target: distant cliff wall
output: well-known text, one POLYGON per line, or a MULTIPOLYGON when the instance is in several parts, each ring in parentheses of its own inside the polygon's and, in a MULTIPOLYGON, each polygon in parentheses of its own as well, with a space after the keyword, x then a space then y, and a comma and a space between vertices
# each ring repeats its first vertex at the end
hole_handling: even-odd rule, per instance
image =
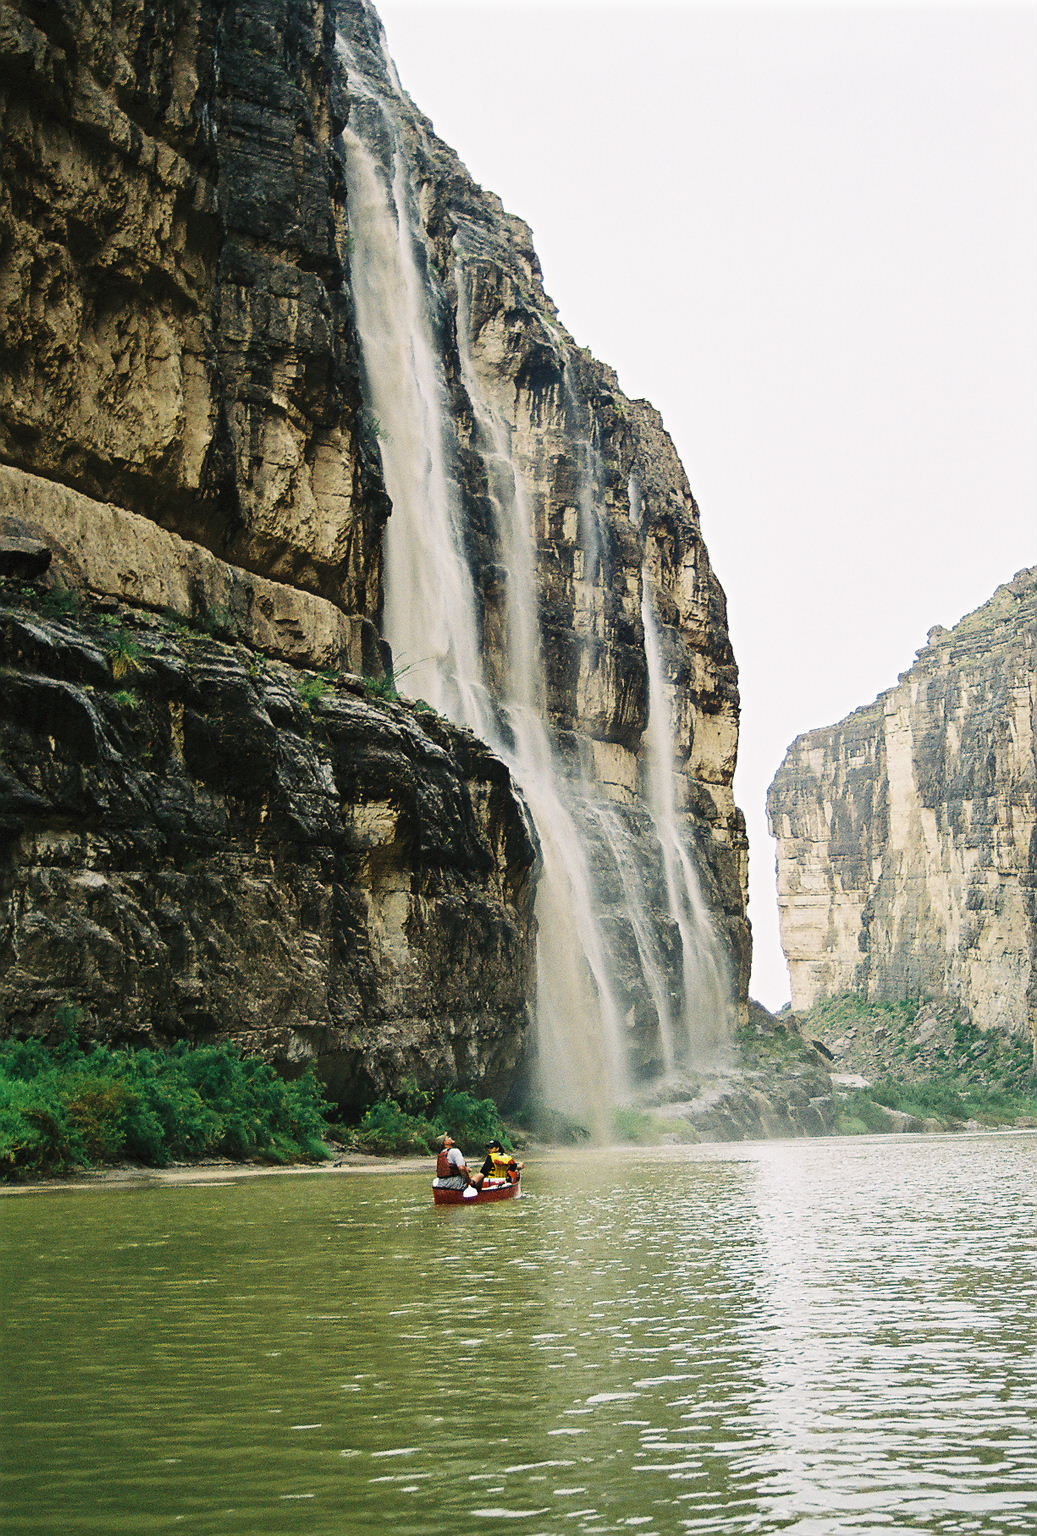
POLYGON ((835 726, 807 733, 793 743, 769 791, 768 810, 777 848, 782 941, 789 964, 794 1008, 805 1008, 822 998, 853 991, 880 1001, 941 996, 962 1002, 979 1027, 1022 1032, 1037 1025, 1037 569, 1022 572, 952 630, 934 629, 915 663, 888 692, 835 726))

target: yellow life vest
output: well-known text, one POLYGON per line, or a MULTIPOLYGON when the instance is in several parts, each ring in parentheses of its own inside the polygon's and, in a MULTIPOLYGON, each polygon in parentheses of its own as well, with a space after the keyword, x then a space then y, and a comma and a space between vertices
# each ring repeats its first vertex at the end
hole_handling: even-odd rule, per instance
POLYGON ((493 1165, 492 1176, 496 1178, 512 1179, 511 1163, 515 1162, 511 1154, 504 1152, 491 1151, 490 1155, 493 1165))

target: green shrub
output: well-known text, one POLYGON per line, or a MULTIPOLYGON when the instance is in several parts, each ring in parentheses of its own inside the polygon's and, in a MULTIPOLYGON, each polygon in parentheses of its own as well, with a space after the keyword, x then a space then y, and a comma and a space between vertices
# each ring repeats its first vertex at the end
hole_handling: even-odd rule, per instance
POLYGON ((102 642, 109 655, 113 679, 121 680, 146 669, 145 650, 139 640, 127 629, 120 625, 106 633, 102 642))
POLYGON ((992 1126, 1034 1121, 1037 1109, 1033 1096, 1026 1093, 985 1087, 950 1078, 932 1078, 919 1081, 883 1080, 866 1089, 840 1094, 838 1130, 843 1134, 884 1132, 892 1128, 891 1109, 921 1120, 934 1120, 947 1128, 971 1120, 992 1126))
POLYGON ((865 1090, 856 1090, 840 1095, 836 1129, 840 1135, 884 1133, 890 1131, 893 1122, 886 1109, 874 1101, 865 1090))
POLYGON ((1019 1119, 1032 1118, 1037 1112, 1037 1106, 1033 1094, 1020 1089, 972 1083, 960 1078, 942 1076, 916 1082, 885 1079, 873 1085, 869 1091, 872 1098, 880 1104, 922 1118, 932 1118, 951 1123, 974 1120, 990 1124, 1007 1124, 1019 1119))
POLYGON ((465 1090, 448 1089, 442 1094, 434 1116, 434 1122, 439 1132, 450 1131, 458 1142, 470 1145, 484 1146, 490 1139, 499 1139, 506 1144, 506 1130, 495 1102, 490 1098, 478 1099, 465 1090))
POLYGON ((461 1146, 482 1147, 492 1139, 500 1139, 504 1146, 511 1147, 499 1110, 491 1098, 479 1099, 466 1090, 446 1089, 432 1109, 433 1096, 419 1088, 414 1079, 408 1079, 402 1084, 397 1097, 381 1100, 369 1107, 351 1135, 352 1144, 359 1150, 378 1155, 417 1153, 432 1154, 443 1132, 449 1131, 461 1146))
POLYGON ((327 1106, 312 1070, 290 1083, 259 1059, 243 1056, 233 1046, 190 1047, 182 1044, 171 1050, 119 1050, 99 1045, 83 1051, 73 1039, 52 1050, 36 1040, 0 1042, 0 1168, 9 1176, 58 1172, 126 1159, 156 1167, 211 1156, 268 1158, 278 1162, 326 1158, 327 1106))
POLYGON ((32 1080, 0 1078, 0 1173, 7 1175, 61 1173, 87 1162, 86 1150, 67 1118, 63 1105, 55 1100, 47 1085, 32 1080))
POLYGON ((49 588, 25 584, 21 584, 11 594, 16 600, 46 618, 55 619, 73 618, 79 613, 82 606, 82 598, 78 592, 58 584, 49 588))
POLYGON ((399 696, 394 676, 389 673, 382 677, 363 674, 361 680, 366 694, 370 697, 389 702, 398 702, 399 696))
POLYGON ((302 675, 295 680, 295 689, 300 699, 307 708, 314 709, 333 688, 334 674, 321 674, 319 675, 302 675))
POLYGON ((359 1150, 376 1155, 397 1155, 411 1153, 432 1153, 438 1133, 437 1127, 425 1119, 408 1113, 394 1100, 381 1100, 369 1107, 353 1135, 353 1143, 359 1150))

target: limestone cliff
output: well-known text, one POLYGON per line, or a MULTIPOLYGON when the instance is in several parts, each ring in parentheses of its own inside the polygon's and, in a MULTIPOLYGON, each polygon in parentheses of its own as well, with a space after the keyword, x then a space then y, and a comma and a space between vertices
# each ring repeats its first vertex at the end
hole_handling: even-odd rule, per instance
POLYGON ((482 745, 438 717, 373 697, 358 678, 301 672, 173 621, 106 604, 56 618, 45 595, 26 602, 10 585, 0 596, 0 1016, 13 1032, 46 1031, 67 1003, 84 1012, 90 1031, 114 1043, 233 1040, 290 1068, 315 1058, 335 1099, 350 1108, 414 1075, 429 1087, 461 1081, 502 1097, 514 1085, 523 1056, 532 960, 532 845, 508 773, 482 745))
MULTIPOLYGON (((687 479, 656 412, 623 396, 612 373, 573 343, 545 294, 528 230, 474 183, 399 87, 367 0, 11 0, 0 6, 0 528, 13 574, 24 571, 16 546, 45 545, 53 579, 141 614, 173 614, 245 648, 234 665, 315 667, 380 677, 389 662, 385 530, 403 517, 387 490, 388 431, 373 406, 372 359, 358 319, 367 210, 350 180, 349 139, 376 104, 399 155, 413 222, 409 245, 447 405, 440 433, 473 587, 487 695, 505 699, 515 652, 516 549, 509 544, 501 504, 519 496, 531 539, 531 594, 523 620, 536 636, 552 750, 586 790, 576 805, 601 904, 600 942, 615 970, 616 1010, 639 1073, 660 1068, 662 1019, 687 991, 690 922, 715 936, 734 999, 744 1005, 748 966, 744 825, 732 798, 739 701, 722 591, 711 569, 687 479), (680 882, 702 895, 675 901, 680 882)), ((34 830, 8 822, 6 892, 21 921, 46 891, 50 909, 73 902, 76 842, 40 808, 34 830), (54 836, 71 885, 40 875, 39 839, 54 836)), ((444 960, 417 960, 408 1005, 382 1004, 375 967, 350 983, 372 1053, 394 1017, 431 1021, 444 960)), ((513 1027, 516 979, 525 964, 527 1006, 532 918, 503 867, 490 879, 516 927, 511 956, 500 974, 500 1017, 513 1027)), ((301 1030, 351 1029, 331 981, 309 977, 305 1001, 286 1009, 301 1030)), ((42 1007, 68 966, 44 945, 34 948, 35 981, 9 948, 20 988, 42 1007)), ((56 705, 65 695, 26 679, 47 673, 17 651, 2 685, 56 705)), ((492 774, 464 732, 438 740, 455 776, 492 774)), ((186 884, 178 923, 203 928, 207 886, 186 884)), ((384 733, 384 718, 353 703, 352 735, 384 733)), ((174 879, 183 843, 165 841, 154 878, 174 879)), ((425 872, 404 862, 413 900, 410 924, 426 899, 425 872)), ((478 1080, 504 1081, 504 1056, 493 1049, 478 1080)), ((283 917, 304 967, 311 948, 291 917, 283 917)), ((142 1020, 152 992, 136 990, 127 1016, 142 1020)), ((415 838, 426 803, 413 765, 415 838)), ((375 867, 360 860, 350 877, 361 891, 375 867)), ((74 739, 93 744, 103 726, 92 721, 74 739)), ((193 1003, 182 999, 181 1025, 190 1032, 193 1003)), ((481 985, 483 1031, 493 987, 481 985)), ((44 706, 32 717, 47 740, 44 706)), ((402 803, 393 778, 385 803, 402 803)))
POLYGON ((324 596, 352 614, 377 615, 381 529, 386 512, 374 455, 358 426, 361 406, 341 248, 346 211, 328 63, 333 21, 320 0, 165 0, 161 3, 18 0, 0 7, 0 80, 4 173, 0 187, 0 452, 3 462, 161 523, 236 565, 324 596))
POLYGON ((895 687, 835 726, 805 734, 793 744, 769 791, 769 814, 778 849, 778 881, 783 943, 789 964, 794 1008, 808 1008, 819 999, 850 991, 881 1001, 932 998, 961 1002, 977 1027, 1019 1033, 1037 1029, 1037 748, 1037 569, 1024 571, 950 631, 938 627, 895 687))

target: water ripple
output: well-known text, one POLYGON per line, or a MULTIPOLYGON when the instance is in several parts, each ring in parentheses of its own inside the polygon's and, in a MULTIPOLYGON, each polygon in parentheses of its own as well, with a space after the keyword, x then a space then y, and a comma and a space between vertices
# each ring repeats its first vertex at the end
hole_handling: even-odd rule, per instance
POLYGON ((1013 1536, 1033 1528, 1033 1136, 1005 1135, 800 1143, 528 1158, 531 1198, 446 1220, 428 1204, 427 1177, 294 1177, 198 1188, 81 1191, 0 1203, 5 1230, 2 1433, 5 1533, 151 1536, 175 1526, 203 1536, 427 1536, 431 1529, 480 1532, 733 1536, 1013 1536))

